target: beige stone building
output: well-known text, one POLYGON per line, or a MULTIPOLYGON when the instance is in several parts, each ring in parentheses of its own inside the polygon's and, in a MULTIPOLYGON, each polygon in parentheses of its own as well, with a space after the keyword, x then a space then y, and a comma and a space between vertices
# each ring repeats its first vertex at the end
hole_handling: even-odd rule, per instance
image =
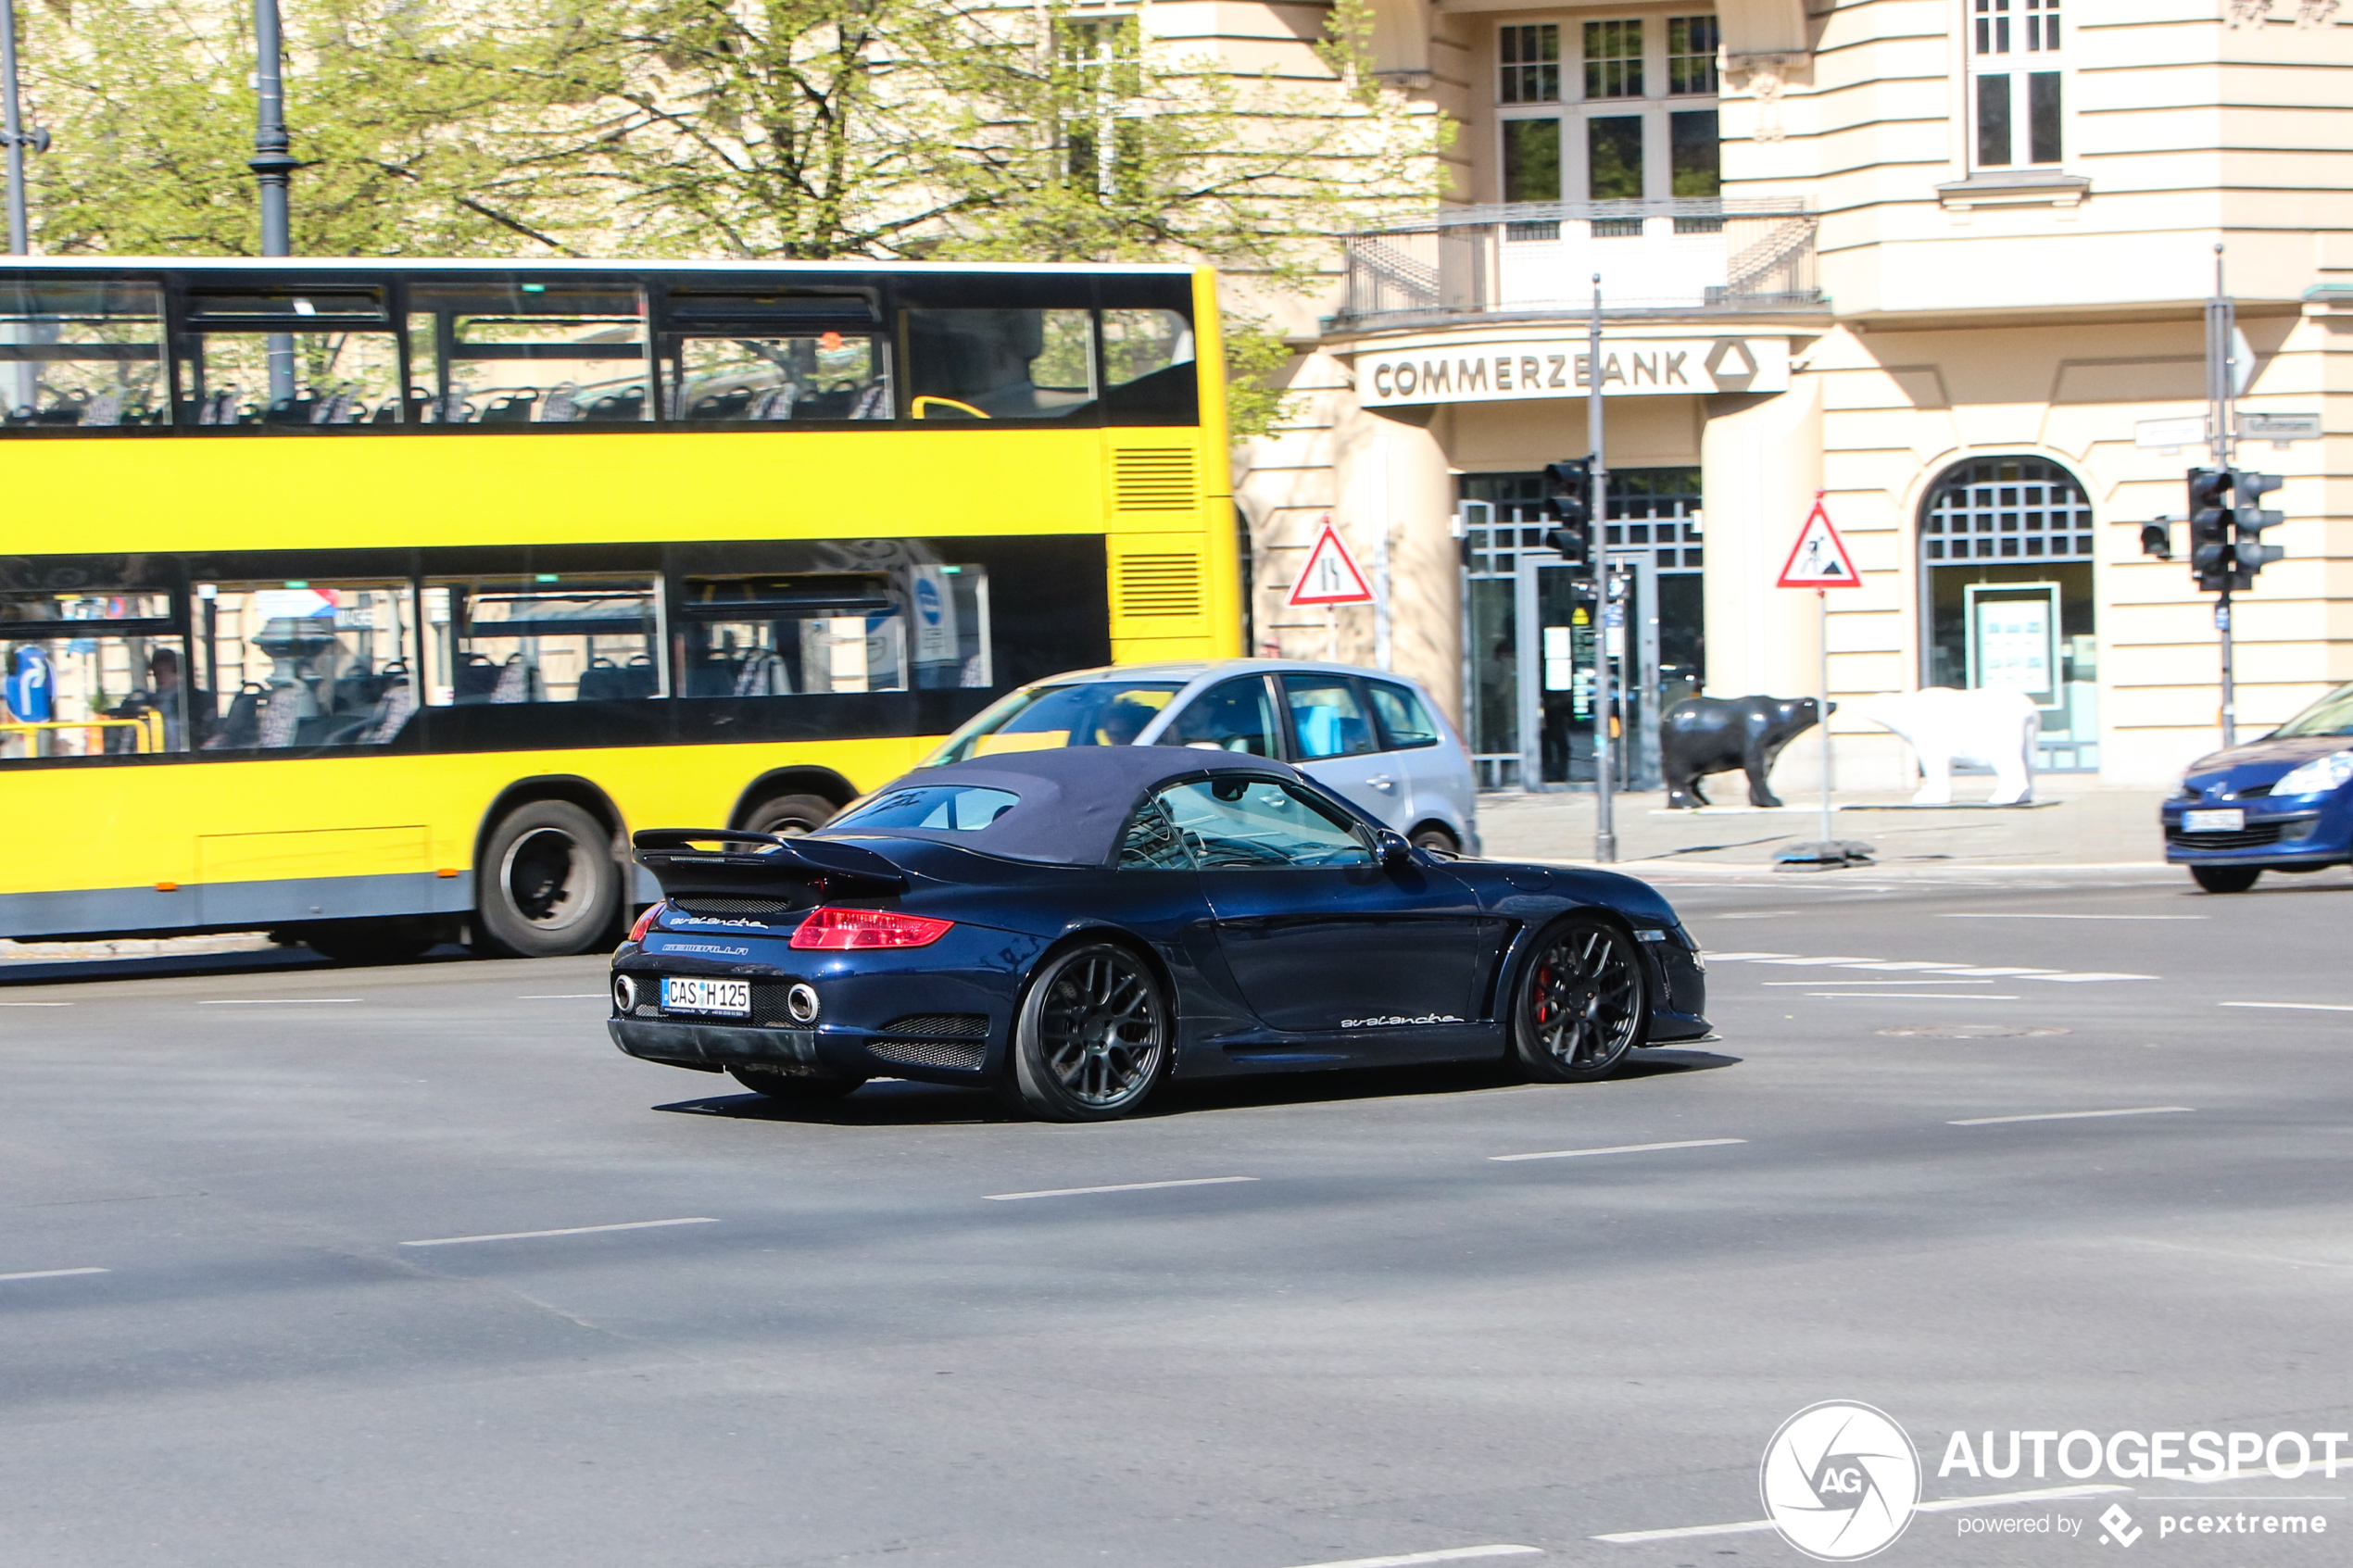
MULTIPOLYGON (((2325 439, 2245 447, 2241 464, 2284 474, 2279 561, 2239 603, 2241 734, 2258 733, 2353 673, 2353 15, 2327 0, 1782 0, 1561 6, 1538 0, 1377 0, 1378 68, 1392 86, 1457 122, 1453 201, 1423 220, 1351 237, 1321 318, 1297 320, 1296 426, 1245 449, 1237 481, 1252 546, 1253 640, 1261 649, 1392 663, 1453 702, 1495 784, 1591 776, 1585 679, 1595 617, 1532 529, 1543 464, 1586 451, 1585 319, 1601 275, 1611 552, 1635 588, 1623 658, 1659 695, 1813 692, 1820 651, 1814 596, 1771 586, 1818 491, 1859 564, 1863 586, 1831 596, 1828 634, 1833 696, 2001 684, 2032 691, 2044 714, 2040 765, 2121 784, 2163 784, 2216 738, 2217 656, 2209 607, 2183 565, 2143 556, 2141 524, 2184 509, 2182 476, 2204 446, 2161 447, 2161 425, 2204 412, 2203 314, 2221 244, 2253 366, 2241 411, 2321 415, 2325 439), (1381 610, 1287 610, 1282 597, 1326 515, 1390 592, 1381 610)), ((1153 0, 1154 31, 1214 41, 1251 69, 1313 80, 1317 6, 1153 0)), ((1881 731, 1836 723, 1841 785, 1889 789, 1906 782, 1905 755, 1881 731)), ((1812 772, 1810 748, 1793 749, 1780 776, 1801 787, 1812 772)))

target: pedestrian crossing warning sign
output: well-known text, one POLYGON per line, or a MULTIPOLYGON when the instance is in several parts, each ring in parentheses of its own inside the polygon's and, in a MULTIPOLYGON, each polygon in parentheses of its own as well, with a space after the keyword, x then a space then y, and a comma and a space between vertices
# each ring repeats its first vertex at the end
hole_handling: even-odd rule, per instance
POLYGON ((1821 589, 1859 585, 1859 575, 1839 535, 1828 517, 1819 492, 1776 586, 1821 589))
POLYGON ((1327 517, 1303 569, 1293 585, 1286 603, 1291 607, 1370 603, 1376 596, 1327 517))

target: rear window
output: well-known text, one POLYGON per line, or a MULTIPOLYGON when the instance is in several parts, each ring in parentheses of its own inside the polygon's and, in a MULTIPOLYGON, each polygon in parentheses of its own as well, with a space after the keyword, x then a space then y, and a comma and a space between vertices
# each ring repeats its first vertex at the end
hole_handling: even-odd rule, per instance
POLYGON ((953 832, 975 832, 987 827, 1019 802, 1019 797, 1011 791, 979 786, 944 785, 891 789, 836 818, 827 829, 915 829, 953 832))
POLYGON ((1129 745, 1183 688, 1182 683, 1111 680, 1037 686, 1017 692, 976 718, 926 761, 925 766, 937 766, 1000 753, 1077 746, 1129 745))

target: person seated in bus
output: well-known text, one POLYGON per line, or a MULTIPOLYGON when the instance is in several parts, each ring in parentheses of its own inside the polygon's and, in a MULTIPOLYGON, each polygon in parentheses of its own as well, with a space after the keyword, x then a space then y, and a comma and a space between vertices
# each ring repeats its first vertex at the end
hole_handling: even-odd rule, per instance
MULTIPOLYGON (((1078 385, 1038 384, 1032 372, 1047 352, 1048 315, 1083 317, 1083 313, 1014 309, 930 309, 908 311, 913 395, 968 406, 988 419, 1057 419, 1092 402, 1083 365, 1070 373, 1078 385)), ((934 406, 924 410, 928 417, 955 417, 954 410, 934 406)))

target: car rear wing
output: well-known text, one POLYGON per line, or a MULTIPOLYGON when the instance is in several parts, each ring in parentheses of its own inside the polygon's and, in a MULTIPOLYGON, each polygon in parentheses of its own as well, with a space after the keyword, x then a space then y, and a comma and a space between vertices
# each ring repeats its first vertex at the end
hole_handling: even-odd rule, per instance
POLYGON ((787 836, 734 829, 647 829, 633 834, 633 859, 656 875, 666 897, 743 894, 812 887, 821 896, 881 894, 903 891, 910 884, 906 874, 883 856, 858 846, 799 835, 787 836))

